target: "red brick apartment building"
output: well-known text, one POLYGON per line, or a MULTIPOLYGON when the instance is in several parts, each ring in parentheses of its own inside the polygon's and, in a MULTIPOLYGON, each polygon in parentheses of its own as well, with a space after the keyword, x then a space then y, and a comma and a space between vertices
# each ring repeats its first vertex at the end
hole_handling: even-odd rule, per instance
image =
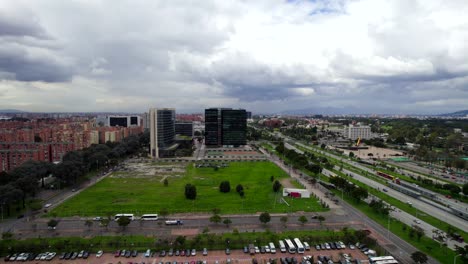
POLYGON ((130 127, 96 127, 95 119, 85 120, 82 118, 68 118, 64 119, 37 119, 25 122, 19 121, 0 121, 0 171, 9 171, 29 160, 52 162, 60 162, 65 154, 70 151, 80 150, 94 144, 104 143, 108 141, 117 142, 128 136, 141 133, 144 129, 140 126, 130 127))

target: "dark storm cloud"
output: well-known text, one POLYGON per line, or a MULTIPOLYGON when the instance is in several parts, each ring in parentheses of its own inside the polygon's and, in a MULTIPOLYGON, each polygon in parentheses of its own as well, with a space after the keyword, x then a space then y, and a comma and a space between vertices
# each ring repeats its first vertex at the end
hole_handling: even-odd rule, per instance
POLYGON ((72 70, 61 56, 53 40, 40 25, 37 19, 21 16, 17 16, 0 12, 0 71, 3 76, 8 76, 18 81, 26 81, 63 82, 71 79, 72 75, 72 70))
POLYGON ((33 18, 29 17, 15 16, 4 11, 0 11, 0 36, 16 36, 20 37, 29 36, 39 38, 47 38, 47 35, 43 28, 38 24, 38 21, 33 18))

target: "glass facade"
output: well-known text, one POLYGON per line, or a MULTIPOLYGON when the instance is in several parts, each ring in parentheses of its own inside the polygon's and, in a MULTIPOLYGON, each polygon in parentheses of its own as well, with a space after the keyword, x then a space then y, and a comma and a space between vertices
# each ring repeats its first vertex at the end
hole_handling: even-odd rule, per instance
POLYGON ((157 119, 158 123, 157 125, 158 129, 158 148, 167 148, 174 144, 175 138, 175 111, 171 109, 158 109, 157 113, 158 117, 157 119))
POLYGON ((245 110, 241 109, 240 110, 216 108, 212 108, 208 109, 205 109, 205 145, 210 146, 223 146, 221 145, 235 146, 246 145, 246 129, 247 125, 246 122, 247 114, 245 110))
POLYGON ((237 146, 246 145, 246 128, 247 126, 246 121, 247 115, 245 110, 222 110, 222 145, 237 146))
POLYGON ((205 145, 210 146, 216 146, 221 145, 221 140, 220 121, 221 117, 220 116, 220 110, 216 108, 213 108, 209 109, 205 109, 205 145))

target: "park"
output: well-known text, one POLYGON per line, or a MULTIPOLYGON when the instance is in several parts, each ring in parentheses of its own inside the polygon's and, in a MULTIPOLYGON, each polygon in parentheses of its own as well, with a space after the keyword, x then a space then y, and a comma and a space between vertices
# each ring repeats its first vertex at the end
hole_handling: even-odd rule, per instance
POLYGON ((54 217, 87 216, 112 216, 118 213, 129 213, 137 215, 166 212, 162 214, 200 213, 209 213, 215 208, 220 209, 221 214, 247 214, 267 211, 271 213, 284 213, 300 211, 325 211, 319 201, 313 197, 304 199, 281 197, 281 191, 273 192, 273 184, 276 179, 285 187, 302 187, 272 162, 261 161, 263 162, 231 162, 225 167, 198 167, 191 163, 170 164, 166 163, 156 163, 130 164, 123 170, 116 171, 105 178, 66 201, 49 212, 49 216, 54 217), (197 194, 194 200, 185 199, 184 190, 186 184, 195 185, 197 194), (231 190, 226 193, 220 192, 219 188, 221 181, 229 181, 231 190), (240 184, 243 188, 243 197, 237 192, 236 187, 240 184))

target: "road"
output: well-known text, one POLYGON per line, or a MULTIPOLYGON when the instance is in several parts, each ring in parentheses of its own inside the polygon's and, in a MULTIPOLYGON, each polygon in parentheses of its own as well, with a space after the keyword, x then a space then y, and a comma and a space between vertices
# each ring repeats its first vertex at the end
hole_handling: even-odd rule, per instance
MULTIPOLYGON (((436 207, 430 205, 422 201, 393 190, 389 190, 388 195, 405 202, 409 201, 413 203, 413 207, 417 209, 428 213, 436 218, 453 226, 456 226, 463 230, 468 230, 468 221, 465 220, 454 215, 450 214, 443 210, 436 207)), ((360 164, 326 152, 317 150, 309 147, 301 143, 296 143, 296 144, 314 151, 341 161, 374 175, 375 171, 360 164)), ((385 188, 389 189, 384 185, 365 177, 345 169, 342 169, 344 173, 351 175, 357 180, 361 182, 376 189, 381 189, 385 188)))

